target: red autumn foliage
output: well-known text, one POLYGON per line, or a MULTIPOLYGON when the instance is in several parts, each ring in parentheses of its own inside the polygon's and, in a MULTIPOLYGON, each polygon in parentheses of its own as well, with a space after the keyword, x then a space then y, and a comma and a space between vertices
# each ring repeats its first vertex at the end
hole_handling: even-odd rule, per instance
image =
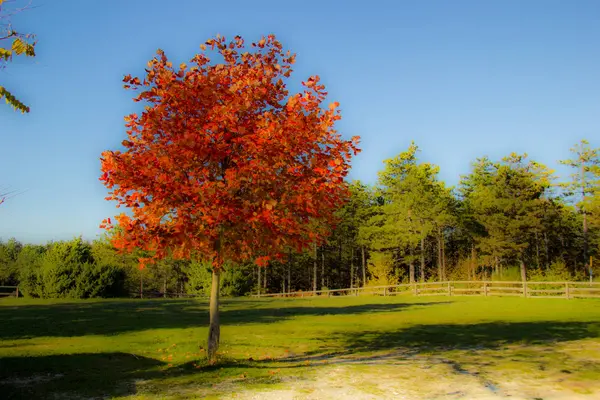
MULTIPOLYGON (((337 102, 321 108, 327 94, 317 75, 304 82, 303 93, 289 95, 284 80, 290 76, 295 56, 284 52, 280 43, 271 35, 252 45, 252 51, 246 51, 243 39, 239 36, 229 43, 221 35, 206 42, 205 51, 198 54, 186 65, 174 68, 161 49, 148 64, 145 78, 125 76, 125 87, 140 92, 133 101, 146 103, 143 113, 125 116, 128 138, 122 142, 123 151, 103 151, 101 160, 102 176, 100 180, 111 190, 108 198, 131 210, 130 215, 122 214, 115 218, 118 225, 113 241, 115 246, 126 252, 138 248, 149 251, 154 259, 163 258, 170 250, 175 257, 197 257, 211 261, 218 269, 224 260, 241 261, 252 259, 262 266, 272 258, 281 258, 288 246, 300 251, 323 239, 327 233, 326 226, 333 223, 334 212, 346 200, 348 193, 344 179, 352 156, 358 152, 358 136, 346 141, 333 127, 341 117, 337 102), (224 61, 215 64, 208 55, 210 51, 218 53, 224 61)), ((109 218, 102 223, 102 228, 113 229, 109 218)), ((141 259, 142 264, 153 260, 141 259)))

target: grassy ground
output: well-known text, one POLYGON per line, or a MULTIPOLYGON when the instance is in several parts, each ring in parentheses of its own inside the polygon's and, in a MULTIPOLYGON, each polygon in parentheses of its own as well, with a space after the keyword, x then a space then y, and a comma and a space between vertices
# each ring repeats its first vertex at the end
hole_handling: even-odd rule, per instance
POLYGON ((563 395, 568 399, 600 396, 597 383, 600 378, 600 300, 583 300, 463 297, 364 297, 308 299, 227 299, 222 306, 221 361, 217 366, 206 366, 203 347, 207 333, 207 303, 190 300, 33 301, 22 299, 0 300, 0 398, 16 399, 59 398, 188 398, 209 397, 268 398, 268 393, 280 393, 274 397, 343 398, 342 393, 348 393, 348 398, 398 397, 403 389, 405 398, 478 398, 474 388, 489 395, 532 399, 563 395), (328 393, 326 387, 338 384, 337 392, 328 393))

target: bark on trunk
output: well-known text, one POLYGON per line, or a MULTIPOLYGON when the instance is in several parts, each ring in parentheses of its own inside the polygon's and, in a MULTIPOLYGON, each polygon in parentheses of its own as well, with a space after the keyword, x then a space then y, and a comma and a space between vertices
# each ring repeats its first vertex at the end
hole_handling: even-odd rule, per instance
POLYGON ((282 266, 282 272, 281 276, 282 286, 282 293, 286 294, 286 270, 285 266, 286 265, 282 266))
POLYGON ((143 275, 141 271, 140 274, 140 299, 143 299, 143 275))
MULTIPOLYGON (((588 263, 588 230, 587 217, 587 213, 585 208, 582 209, 583 219, 583 262, 585 269, 587 269, 588 263)), ((583 160, 581 163, 581 183, 582 187, 581 188, 582 202, 585 202, 586 198, 586 185, 585 166, 583 160)))
POLYGON ((438 275, 438 279, 439 281, 443 281, 442 262, 442 239, 441 230, 438 226, 438 275))
POLYGON ((422 237, 421 239, 421 243, 420 262, 420 278, 421 282, 425 282, 425 256, 424 241, 424 237, 422 237))
POLYGON ((540 269, 540 254, 539 239, 538 232, 536 229, 535 233, 536 251, 536 258, 537 268, 540 269))
POLYGON ((469 275, 469 279, 475 280, 476 263, 476 259, 475 248, 474 244, 472 244, 471 249, 471 258, 469 275))
POLYGON ((207 353, 209 362, 213 364, 216 360, 216 357, 219 345, 220 337, 219 305, 220 270, 214 270, 213 268, 210 302, 210 318, 208 338, 208 349, 207 353))
POLYGON ((325 286, 325 253, 322 248, 321 257, 321 288, 322 290, 325 286))
POLYGON ((261 267, 259 266, 257 266, 258 281, 257 288, 257 294, 260 295, 261 293, 262 280, 261 271, 261 267))
POLYGON ((341 266, 343 265, 342 260, 342 244, 340 243, 338 250, 339 250, 338 255, 338 263, 339 267, 338 268, 340 280, 342 287, 346 287, 344 281, 345 276, 344 272, 344 268, 341 266))
POLYGON ((500 269, 500 267, 498 262, 498 258, 496 255, 494 259, 495 269, 500 278, 502 278, 502 273, 500 269))
POLYGON ((442 242, 441 240, 442 248, 442 266, 443 280, 446 280, 447 278, 446 264, 445 253, 445 242, 443 236, 442 237, 442 242))
POLYGON ((265 266, 264 275, 264 281, 263 288, 265 289, 264 292, 267 293, 267 271, 268 271, 266 267, 265 266))
POLYGON ((317 290, 317 257, 318 255, 317 250, 317 246, 315 241, 314 246, 314 251, 313 270, 313 291, 316 292, 317 290))
POLYGON ((365 254, 365 250, 364 246, 361 247, 362 257, 362 274, 363 278, 362 285, 363 287, 366 286, 366 265, 365 254))
POLYGON ((526 269, 525 264, 521 259, 520 261, 520 265, 521 279, 524 283, 526 280, 526 269))
POLYGON ((412 251, 412 247, 410 247, 409 250, 410 261, 409 266, 409 279, 411 284, 414 284, 415 282, 415 272, 414 261, 412 251))
POLYGON ((350 269, 350 288, 353 289, 354 287, 354 249, 352 246, 351 250, 350 269))
POLYGON ((166 298, 167 296, 167 283, 166 274, 163 278, 163 297, 166 298))
POLYGON ((290 257, 288 265, 287 275, 288 285, 287 284, 288 289, 288 293, 291 293, 291 279, 292 259, 291 250, 290 252, 290 257))
POLYGON ((545 261, 546 269, 550 268, 549 267, 549 243, 548 239, 547 232, 544 232, 545 253, 545 261))

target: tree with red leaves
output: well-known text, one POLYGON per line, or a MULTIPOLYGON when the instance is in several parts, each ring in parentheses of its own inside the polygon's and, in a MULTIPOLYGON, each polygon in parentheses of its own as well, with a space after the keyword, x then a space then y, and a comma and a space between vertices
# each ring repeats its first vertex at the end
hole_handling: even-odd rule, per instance
MULTIPOLYGON (((100 179, 110 191, 107 200, 114 200, 132 212, 115 217, 118 229, 113 237, 114 246, 127 253, 139 248, 153 256, 140 259, 140 266, 168 256, 211 261, 213 266, 208 347, 209 361, 215 362, 220 333, 218 299, 221 272, 224 265, 253 260, 260 266, 266 266, 270 259, 282 259, 289 248, 302 251, 315 243, 321 243, 329 233, 327 227, 334 223, 334 213, 348 198, 348 187, 344 179, 349 169, 351 157, 358 152, 358 136, 345 141, 333 126, 341 117, 337 101, 323 110, 321 106, 327 94, 317 75, 303 82, 304 92, 289 96, 284 79, 290 77, 295 56, 284 50, 273 34, 253 44, 251 51, 246 51, 243 39, 238 36, 230 42, 218 35, 201 46, 202 51, 187 64, 174 68, 162 50, 149 63, 144 80, 127 75, 124 79, 126 88, 140 91, 133 101, 146 103, 143 113, 125 116, 128 138, 122 142, 124 150, 102 152, 101 161, 102 175, 100 179), (210 61, 207 51, 218 53, 223 59, 220 63, 210 61)), ((112 229, 111 219, 106 219, 100 227, 112 229)))

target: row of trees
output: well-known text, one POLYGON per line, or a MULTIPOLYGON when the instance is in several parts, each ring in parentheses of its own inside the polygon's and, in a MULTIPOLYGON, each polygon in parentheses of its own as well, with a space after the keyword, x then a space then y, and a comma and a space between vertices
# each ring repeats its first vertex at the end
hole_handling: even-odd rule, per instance
MULTIPOLYGON (((462 177, 457 187, 449 187, 439 179, 439 167, 418 160, 418 147, 413 142, 406 151, 386 161, 376 184, 371 186, 356 181, 351 184, 352 199, 338 212, 340 222, 327 243, 305 257, 313 260, 313 273, 304 274, 302 263, 298 272, 311 282, 302 287, 309 289, 351 287, 362 285, 383 285, 424 281, 498 279, 505 280, 577 280, 592 279, 594 259, 600 250, 600 149, 592 148, 587 141, 583 140, 571 149, 574 158, 559 162, 572 168, 573 173, 568 180, 560 182, 548 167, 528 158, 526 154, 511 154, 499 160, 482 157, 473 162, 470 173, 462 177)), ((285 273, 280 266, 281 281, 285 281, 285 273)), ((275 284, 273 290, 280 288, 275 284)))
POLYGON ((371 187, 355 182, 352 187, 352 201, 342 210, 343 222, 334 236, 341 246, 345 244, 352 255, 358 250, 369 252, 371 281, 383 284, 432 280, 461 279, 521 279, 560 278, 582 279, 591 274, 590 256, 596 256, 599 247, 600 185, 599 153, 584 140, 572 149, 575 158, 561 162, 576 170, 568 182, 557 182, 552 170, 528 158, 526 154, 511 154, 499 161, 483 157, 475 161, 469 174, 461 178, 458 188, 451 188, 438 178, 439 167, 417 160, 418 147, 413 143, 408 150, 385 162, 376 185, 371 187))
MULTIPOLYGON (((106 238, 88 242, 76 238, 69 241, 51 242, 44 245, 23 244, 13 238, 0 244, 0 286, 18 286, 21 294, 29 297, 52 298, 80 298, 142 296, 142 297, 196 295, 207 295, 210 288, 211 274, 210 265, 181 260, 167 259, 143 269, 139 269, 138 254, 119 254, 106 238)), ((225 273, 222 294, 228 296, 238 296, 248 294, 252 289, 252 279, 246 271, 248 267, 241 266, 241 268, 229 269, 225 273)))
MULTIPOLYGON (((522 155, 512 154, 496 162, 485 157, 474 162, 470 173, 462 178, 457 188, 451 188, 438 178, 439 167, 418 160, 418 147, 414 144, 396 157, 386 161, 376 185, 369 186, 357 181, 350 183, 351 200, 337 212, 338 221, 328 241, 305 252, 288 254, 286 261, 273 261, 264 269, 250 263, 228 266, 224 272, 221 294, 237 296, 255 292, 286 292, 451 279, 588 279, 591 272, 590 259, 598 254, 600 242, 600 176, 598 151, 582 140, 573 150, 574 158, 563 162, 576 171, 568 182, 557 182, 550 169, 522 155)), ((138 295, 209 295, 211 281, 211 263, 168 258, 139 269, 138 258, 143 253, 119 254, 105 237, 90 243, 77 239, 40 245, 24 245, 13 239, 0 244, 0 285, 20 285, 23 294, 38 297, 80 297, 138 295)))

